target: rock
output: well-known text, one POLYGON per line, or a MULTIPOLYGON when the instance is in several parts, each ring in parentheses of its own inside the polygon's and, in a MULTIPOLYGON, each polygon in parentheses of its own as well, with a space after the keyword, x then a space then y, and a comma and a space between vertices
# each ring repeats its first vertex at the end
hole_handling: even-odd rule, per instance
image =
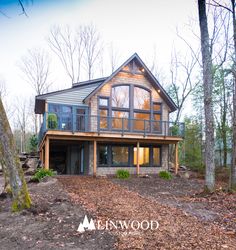
POLYGON ((141 174, 140 173, 139 178, 151 178, 149 175, 145 174, 141 174))

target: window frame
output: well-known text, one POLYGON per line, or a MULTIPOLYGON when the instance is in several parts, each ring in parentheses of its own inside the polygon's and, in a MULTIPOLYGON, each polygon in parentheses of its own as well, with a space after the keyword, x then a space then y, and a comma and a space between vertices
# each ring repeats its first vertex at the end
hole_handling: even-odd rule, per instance
MULTIPOLYGON (((138 166, 134 164, 134 148, 137 146, 133 144, 109 143, 99 143, 97 149, 97 159, 98 167, 103 167, 120 168, 124 167, 131 168, 135 168, 138 166), (122 164, 116 165, 118 164, 112 164, 112 147, 128 147, 128 165, 126 164, 122 164), (107 158, 107 164, 99 164, 99 150, 100 146, 106 146, 107 148, 108 155, 107 158)), ((156 168, 160 168, 162 165, 162 145, 158 144, 159 145, 151 145, 141 144, 140 147, 148 147, 149 149, 149 165, 140 165, 141 168, 149 168, 151 167, 156 168), (154 165, 153 156, 153 149, 155 148, 160 148, 160 165, 154 165)))
POLYGON ((153 120, 152 125, 152 132, 159 134, 162 134, 163 126, 162 116, 163 112, 162 113, 163 109, 163 103, 161 102, 157 102, 153 101, 152 104, 152 122, 153 120), (154 124, 153 124, 156 120, 154 118, 155 115, 160 115, 160 130, 156 131, 158 130, 154 130, 154 124), (156 110, 154 110, 154 105, 157 105, 155 104, 160 105, 160 111, 156 110))
POLYGON ((97 121, 98 131, 102 130, 105 131, 110 129, 109 118, 110 102, 110 97, 106 96, 98 96, 98 104, 97 102, 98 108, 98 114, 97 118, 98 117, 97 121), (100 117, 102 117, 102 119, 105 119, 106 117, 107 122, 107 126, 106 128, 102 128, 100 123, 101 121, 100 117), (108 105, 100 105, 100 99, 107 99, 107 101, 108 105), (107 117, 103 116, 102 116, 100 116, 100 111, 102 110, 106 110, 107 112, 107 117))

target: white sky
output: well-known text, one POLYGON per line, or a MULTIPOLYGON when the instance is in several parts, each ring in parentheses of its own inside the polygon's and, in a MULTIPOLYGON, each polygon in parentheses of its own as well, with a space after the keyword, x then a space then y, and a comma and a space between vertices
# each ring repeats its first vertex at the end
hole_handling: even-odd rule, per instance
MULTIPOLYGON (((49 0, 47 1, 33 0, 33 5, 27 7, 28 18, 19 14, 20 10, 19 6, 8 4, 17 1, 9 0, 0 1, 0 10, 5 12, 11 18, 7 18, 0 14, 0 77, 4 77, 11 102, 16 96, 24 97, 32 93, 31 87, 21 78, 17 63, 27 50, 37 47, 44 47, 49 50, 45 37, 47 37, 51 26, 55 24, 63 25, 68 24, 75 27, 83 24, 94 23, 101 34, 106 44, 113 42, 114 45, 121 53, 120 63, 122 63, 136 51, 145 62, 151 57, 154 43, 157 49, 158 66, 163 69, 170 60, 170 54, 176 38, 176 26, 180 27, 183 36, 188 34, 186 24, 190 18, 197 17, 197 10, 196 1, 192 0, 180 0, 176 1, 158 0, 77 0, 49 0)), ((51 54, 53 65, 52 69, 53 73, 51 77, 54 83, 54 89, 58 89, 62 86, 70 86, 70 80, 65 76, 56 56, 51 54)))

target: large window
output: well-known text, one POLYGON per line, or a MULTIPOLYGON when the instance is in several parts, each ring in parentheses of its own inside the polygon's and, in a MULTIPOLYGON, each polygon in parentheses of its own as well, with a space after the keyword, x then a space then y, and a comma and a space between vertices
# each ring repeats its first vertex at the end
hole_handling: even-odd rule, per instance
POLYGON ((102 129, 110 129, 114 130, 139 131, 160 133, 162 129, 162 115, 162 107, 161 103, 152 102, 151 97, 151 91, 142 86, 123 84, 125 85, 116 85, 111 88, 111 97, 99 97, 99 103, 100 127, 102 129))
POLYGON ((150 92, 142 88, 138 87, 134 87, 134 109, 145 110, 150 110, 150 92))
POLYGON ((129 147, 125 146, 126 147, 122 146, 112 146, 112 165, 127 165, 128 167, 129 163, 129 147))
POLYGON ((129 108, 129 86, 123 85, 125 86, 121 85, 123 86, 116 86, 112 88, 112 107, 123 108, 129 108))
MULTIPOLYGON (((150 148, 148 147, 140 147, 139 150, 139 164, 142 166, 149 166, 150 164, 150 148)), ((134 161, 134 165, 137 165, 137 149, 138 148, 134 147, 134 159, 133 157, 134 161)))
MULTIPOLYGON (((98 166, 103 167, 136 167, 137 163, 137 149, 136 147, 132 145, 110 144, 98 144, 98 166)), ((139 148, 139 165, 142 167, 160 167, 161 165, 161 147, 159 146, 151 146, 141 145, 139 148)))
POLYGON ((58 128, 64 130, 71 130, 72 128, 72 106, 66 105, 53 104, 49 104, 49 113, 53 113, 57 115, 57 119, 58 128))
POLYGON ((122 130, 120 129, 128 130, 128 124, 129 112, 121 111, 112 111, 112 129, 117 129, 122 130))
POLYGON ((161 133, 163 124, 162 123, 161 115, 162 113, 162 108, 161 103, 155 103, 154 101, 153 106, 153 131, 159 133, 161 133))
POLYGON ((99 165, 107 165, 108 163, 108 146, 104 146, 100 145, 98 148, 98 159, 99 165))
POLYGON ((99 119, 100 117, 99 123, 101 124, 99 124, 101 129, 107 129, 108 127, 108 118, 109 114, 108 116, 109 106, 109 98, 107 97, 99 97, 99 119))
POLYGON ((142 131, 144 130, 148 132, 150 129, 150 117, 151 113, 150 106, 150 93, 149 91, 145 89, 140 87, 134 86, 134 99, 133 103, 134 109, 134 122, 133 126, 134 130, 142 131), (144 121, 145 119, 145 123, 144 121))
POLYGON ((121 85, 123 86, 114 86, 112 89, 112 94, 111 92, 112 98, 112 129, 119 130, 128 130, 129 125, 128 123, 130 115, 130 104, 129 106, 130 100, 130 86, 126 85, 121 85))

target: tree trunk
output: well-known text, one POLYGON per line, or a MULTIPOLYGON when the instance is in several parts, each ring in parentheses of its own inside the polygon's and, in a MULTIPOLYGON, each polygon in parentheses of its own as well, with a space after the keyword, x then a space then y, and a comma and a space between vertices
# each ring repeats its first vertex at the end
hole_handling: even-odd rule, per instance
POLYGON ((205 164, 206 168, 205 179, 205 189, 210 192, 214 191, 215 185, 215 174, 214 151, 214 125, 213 108, 212 93, 213 85, 212 64, 211 51, 209 41, 208 26, 206 12, 206 5, 205 0, 198 0, 199 22, 200 26, 201 40, 201 46, 203 69, 203 74, 204 96, 204 100, 205 122, 205 164))
POLYGON ((12 195, 13 199, 12 208, 13 211, 17 211, 21 210, 25 208, 29 208, 31 204, 31 200, 28 191, 26 183, 24 178, 24 174, 22 169, 20 165, 19 157, 17 155, 14 141, 12 132, 1 100, 0 98, 0 148, 1 152, 0 153, 3 157, 7 173, 9 176, 9 181, 12 195))
POLYGON ((230 188, 236 190, 236 27, 235 8, 235 0, 231 0, 232 6, 233 25, 233 31, 234 49, 234 55, 233 74, 234 79, 233 98, 233 129, 232 127, 233 133, 232 152, 232 163, 230 177, 230 188))

